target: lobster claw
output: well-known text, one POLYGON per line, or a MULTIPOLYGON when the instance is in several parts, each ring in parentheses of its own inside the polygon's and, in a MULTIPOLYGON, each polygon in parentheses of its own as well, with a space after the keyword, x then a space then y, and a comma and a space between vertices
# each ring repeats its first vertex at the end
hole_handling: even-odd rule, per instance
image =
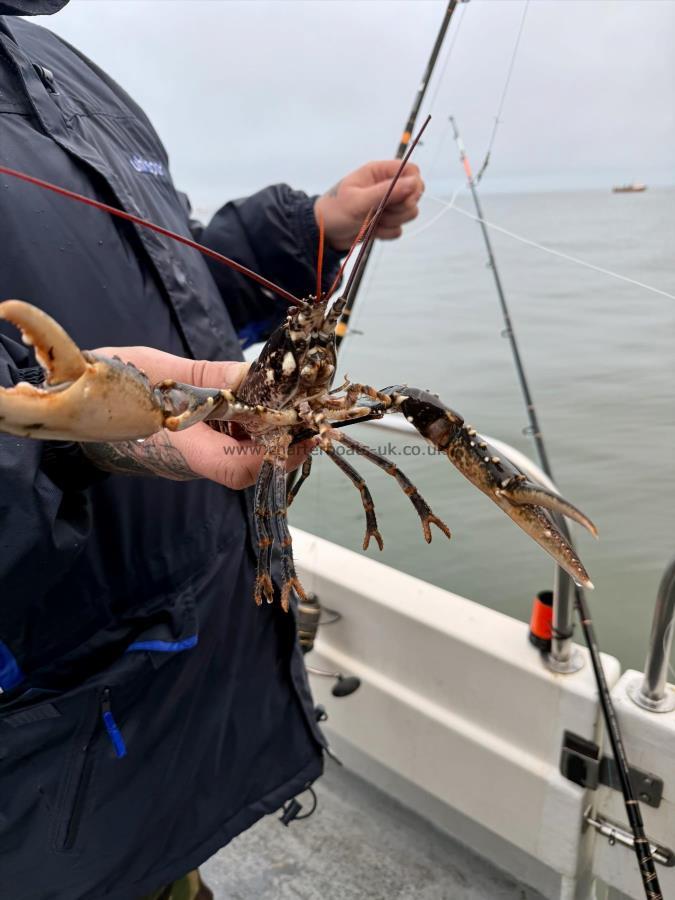
POLYGON ((586 515, 562 497, 533 482, 514 464, 496 451, 486 439, 465 423, 461 416, 446 406, 435 396, 415 388, 396 387, 386 389, 394 404, 429 442, 445 453, 459 471, 503 510, 506 514, 553 558, 580 586, 591 589, 593 585, 585 568, 571 545, 556 523, 552 513, 557 513, 576 521, 597 538, 597 528, 586 515))
POLYGON ((21 331, 24 344, 33 345, 38 363, 45 369, 46 377, 41 387, 23 381, 11 388, 0 388, 0 431, 18 436, 83 442, 92 441, 116 442, 148 437, 164 427, 177 431, 207 417, 229 392, 186 386, 165 382, 153 388, 145 374, 132 364, 79 349, 62 327, 43 311, 23 301, 9 300, 0 303, 0 317, 14 324, 21 331))

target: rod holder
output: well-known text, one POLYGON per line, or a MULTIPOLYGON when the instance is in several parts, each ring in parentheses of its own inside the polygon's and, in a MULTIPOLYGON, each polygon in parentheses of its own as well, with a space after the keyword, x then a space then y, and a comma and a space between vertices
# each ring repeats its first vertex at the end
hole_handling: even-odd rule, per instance
POLYGON ((666 713, 675 709, 675 691, 667 689, 667 678, 673 638, 673 628, 675 621, 675 558, 673 558, 665 570, 658 589, 648 650, 645 662, 643 679, 640 684, 637 680, 628 687, 628 694, 635 703, 642 708, 651 712, 666 713))
MULTIPOLYGON (((546 659, 549 668, 559 674, 571 674, 580 670, 584 664, 584 659, 579 650, 574 647, 573 642, 574 603, 575 585, 572 578, 560 567, 556 565, 554 579, 552 636, 551 649, 546 659)), ((557 513, 551 513, 557 526, 571 544, 572 540, 564 517, 557 513)), ((555 485, 551 482, 554 490, 555 485)))
MULTIPOLYGON (((555 566, 551 650, 545 657, 547 666, 553 671, 559 674, 571 674, 580 670, 584 664, 584 656, 573 646, 574 599, 575 585, 570 576, 558 566, 555 566)), ((558 493, 557 487, 544 471, 523 453, 493 437, 488 437, 489 442, 510 459, 529 477, 553 492, 558 493)), ((555 523, 571 544, 570 534, 563 516, 557 513, 552 513, 555 523)))

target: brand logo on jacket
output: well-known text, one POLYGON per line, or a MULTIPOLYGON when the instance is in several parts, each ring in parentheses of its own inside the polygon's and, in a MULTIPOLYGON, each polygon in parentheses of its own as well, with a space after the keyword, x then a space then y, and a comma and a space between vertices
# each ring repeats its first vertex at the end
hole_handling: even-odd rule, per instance
POLYGON ((137 172, 141 173, 150 174, 159 177, 163 177, 167 174, 164 166, 160 161, 146 159, 138 155, 133 155, 129 160, 131 165, 137 172))

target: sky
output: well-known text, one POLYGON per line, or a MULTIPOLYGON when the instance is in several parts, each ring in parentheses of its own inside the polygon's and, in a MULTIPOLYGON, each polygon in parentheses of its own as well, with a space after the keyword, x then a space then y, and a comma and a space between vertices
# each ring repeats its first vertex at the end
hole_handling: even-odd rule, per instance
MULTIPOLYGON (((445 10, 445 0, 73 0, 58 14, 36 20, 65 37, 117 80, 145 108, 169 151, 175 183, 188 192, 196 209, 210 209, 226 197, 246 195, 270 183, 284 181, 310 192, 322 191, 366 160, 392 157, 445 10)), ((489 167, 483 183, 484 191, 601 188, 633 180, 675 185, 675 1, 667 0, 530 0, 489 167)), ((421 110, 434 116, 416 158, 430 187, 449 191, 463 179, 447 118, 455 115, 475 169, 485 155, 527 0, 472 0, 456 9, 436 75, 421 110)))

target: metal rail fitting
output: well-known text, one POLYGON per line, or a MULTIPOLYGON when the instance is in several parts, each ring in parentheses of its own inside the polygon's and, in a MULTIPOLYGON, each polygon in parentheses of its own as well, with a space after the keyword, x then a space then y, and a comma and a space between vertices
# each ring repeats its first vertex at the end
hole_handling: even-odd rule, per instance
POLYGON ((675 557, 667 566, 660 582, 655 605, 650 638, 644 669, 644 675, 641 683, 636 681, 628 687, 628 694, 637 705, 646 710, 659 713, 669 712, 675 709, 675 691, 667 689, 667 680, 673 637, 673 628, 675 621, 675 557))
MULTIPOLYGON (((598 815, 594 816, 589 806, 584 815, 584 825, 593 827, 598 833, 606 838, 611 846, 620 845, 634 850, 635 839, 633 835, 628 832, 620 825, 598 815)), ((650 842, 650 851, 653 859, 664 866, 672 868, 675 864, 675 855, 670 848, 650 842)))

